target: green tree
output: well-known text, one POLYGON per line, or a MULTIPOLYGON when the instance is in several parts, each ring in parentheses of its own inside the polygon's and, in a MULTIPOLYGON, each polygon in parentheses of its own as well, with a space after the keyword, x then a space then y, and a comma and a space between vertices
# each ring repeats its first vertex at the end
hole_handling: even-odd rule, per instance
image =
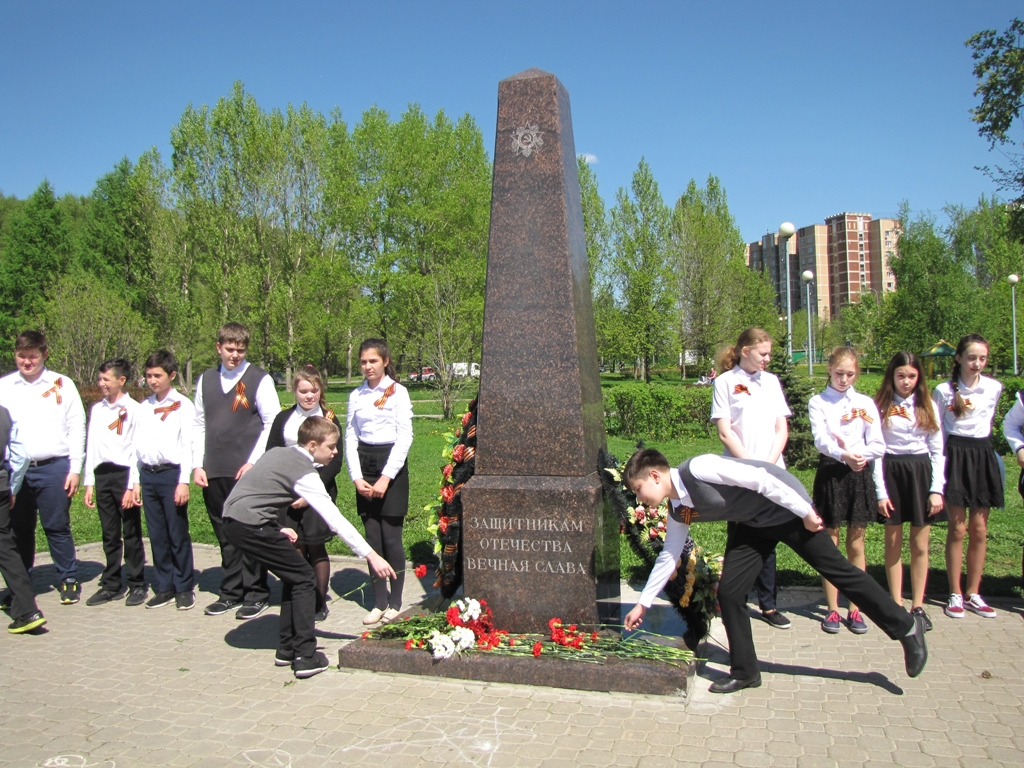
POLYGON ((640 362, 639 372, 649 384, 651 377, 651 365, 657 354, 669 348, 670 318, 675 299, 668 261, 668 232, 670 215, 646 160, 642 158, 633 176, 630 195, 621 187, 617 193, 615 206, 612 211, 612 229, 615 246, 616 280, 624 311, 623 326, 627 341, 624 351, 640 362))
MULTIPOLYGON (((791 469, 810 469, 816 466, 819 455, 814 443, 809 417, 809 401, 814 393, 813 387, 805 374, 798 370, 786 354, 773 354, 767 369, 778 376, 792 414, 788 421, 789 434, 784 454, 786 465, 791 469)), ((787 339, 783 334, 778 341, 778 349, 785 350, 787 346, 787 339)))
POLYGON ((610 217, 599 191, 597 174, 581 155, 577 160, 581 190, 582 210, 587 251, 598 356, 601 361, 620 359, 623 355, 625 337, 622 312, 615 300, 615 268, 610 217))
POLYGON ((0 332, 6 338, 10 338, 25 327, 38 324, 44 313, 45 304, 57 282, 67 269, 71 251, 68 228, 56 200, 53 189, 48 181, 43 181, 23 205, 10 216, 4 246, 4 256, 0 266, 0 332))
POLYGON ((1016 205, 1011 209, 1011 223, 1015 236, 1019 239, 1024 238, 1024 159, 1020 149, 1020 141, 1011 137, 1011 130, 1018 121, 1024 101, 1024 22, 1016 17, 1005 31, 985 30, 970 37, 965 44, 971 51, 975 62, 973 73, 977 80, 975 95, 981 98, 980 104, 971 111, 972 119, 978 126, 978 133, 989 141, 991 149, 997 146, 1007 148, 1003 153, 1010 165, 982 169, 1014 196, 1016 205))

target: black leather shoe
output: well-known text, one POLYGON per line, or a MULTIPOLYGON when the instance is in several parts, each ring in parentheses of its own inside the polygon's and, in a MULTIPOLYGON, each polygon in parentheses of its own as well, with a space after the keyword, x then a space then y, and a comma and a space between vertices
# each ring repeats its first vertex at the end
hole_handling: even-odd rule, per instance
POLYGON ((915 623, 915 631, 913 635, 902 637, 900 641, 904 650, 906 671, 909 677, 913 678, 919 676, 926 665, 928 654, 925 638, 925 625, 922 616, 915 613, 912 617, 915 623))
POLYGON ((740 680, 729 677, 714 683, 709 687, 709 691, 713 693, 724 694, 737 692, 743 689, 760 687, 762 682, 759 673, 757 676, 746 680, 740 680))

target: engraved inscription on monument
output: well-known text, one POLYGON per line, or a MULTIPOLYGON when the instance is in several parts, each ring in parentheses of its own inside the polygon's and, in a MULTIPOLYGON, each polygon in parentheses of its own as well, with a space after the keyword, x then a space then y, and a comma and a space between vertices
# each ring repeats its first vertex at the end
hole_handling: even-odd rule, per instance
POLYGON ((466 517, 465 524, 473 533, 474 553, 465 552, 464 569, 480 571, 503 571, 520 573, 577 574, 590 575, 590 570, 584 560, 590 556, 584 548, 582 521, 539 517, 487 517, 474 515, 466 517))

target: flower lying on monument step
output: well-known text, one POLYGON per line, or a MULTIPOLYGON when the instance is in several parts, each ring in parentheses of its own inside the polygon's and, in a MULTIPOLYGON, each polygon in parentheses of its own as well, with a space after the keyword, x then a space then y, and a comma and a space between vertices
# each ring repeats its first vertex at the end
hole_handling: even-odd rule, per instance
MULTIPOLYGON (((610 660, 641 660, 683 666, 697 659, 692 651, 669 645, 664 645, 633 635, 625 638, 611 629, 584 628, 574 624, 564 624, 560 618, 554 617, 548 623, 549 633, 546 637, 534 634, 513 634, 496 626, 493 612, 484 600, 464 598, 450 604, 446 610, 411 616, 363 633, 362 640, 398 641, 404 643, 405 650, 429 652, 438 661, 449 659, 459 654, 486 653, 539 658, 555 658, 602 665, 610 660)), ((645 637, 675 639, 647 633, 645 637)))

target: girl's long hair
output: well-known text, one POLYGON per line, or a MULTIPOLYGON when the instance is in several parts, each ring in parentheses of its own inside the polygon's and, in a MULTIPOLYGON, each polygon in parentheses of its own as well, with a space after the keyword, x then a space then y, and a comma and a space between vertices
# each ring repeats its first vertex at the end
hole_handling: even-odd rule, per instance
POLYGON ((325 395, 325 388, 319 371, 311 364, 307 365, 296 370, 294 374, 292 388, 293 393, 297 392, 298 382, 304 381, 310 384, 320 392, 319 404, 323 413, 327 414, 329 410, 325 395))
POLYGON ((958 390, 961 370, 961 364, 959 359, 965 353, 968 346, 974 343, 984 345, 987 351, 989 350, 989 343, 984 337, 978 334, 968 334, 961 338, 956 349, 956 355, 951 372, 950 383, 953 394, 952 410, 956 418, 962 417, 966 411, 966 405, 958 390))
POLYGON ((895 373, 897 368, 908 366, 912 367, 918 372, 918 378, 913 391, 916 423, 927 432, 937 432, 939 427, 921 363, 914 353, 907 351, 902 351, 895 354, 888 365, 881 385, 874 398, 884 425, 889 424, 889 410, 895 395, 895 373))
POLYGON ((743 348, 753 346, 765 342, 773 343, 773 338, 764 330, 757 327, 750 327, 743 331, 734 347, 723 347, 715 358, 720 374, 730 370, 739 364, 743 348))
POLYGON ((384 373, 397 383, 397 375, 391 360, 390 352, 387 343, 383 339, 372 337, 364 340, 359 347, 359 357, 364 351, 372 350, 378 353, 382 359, 387 361, 384 373))

